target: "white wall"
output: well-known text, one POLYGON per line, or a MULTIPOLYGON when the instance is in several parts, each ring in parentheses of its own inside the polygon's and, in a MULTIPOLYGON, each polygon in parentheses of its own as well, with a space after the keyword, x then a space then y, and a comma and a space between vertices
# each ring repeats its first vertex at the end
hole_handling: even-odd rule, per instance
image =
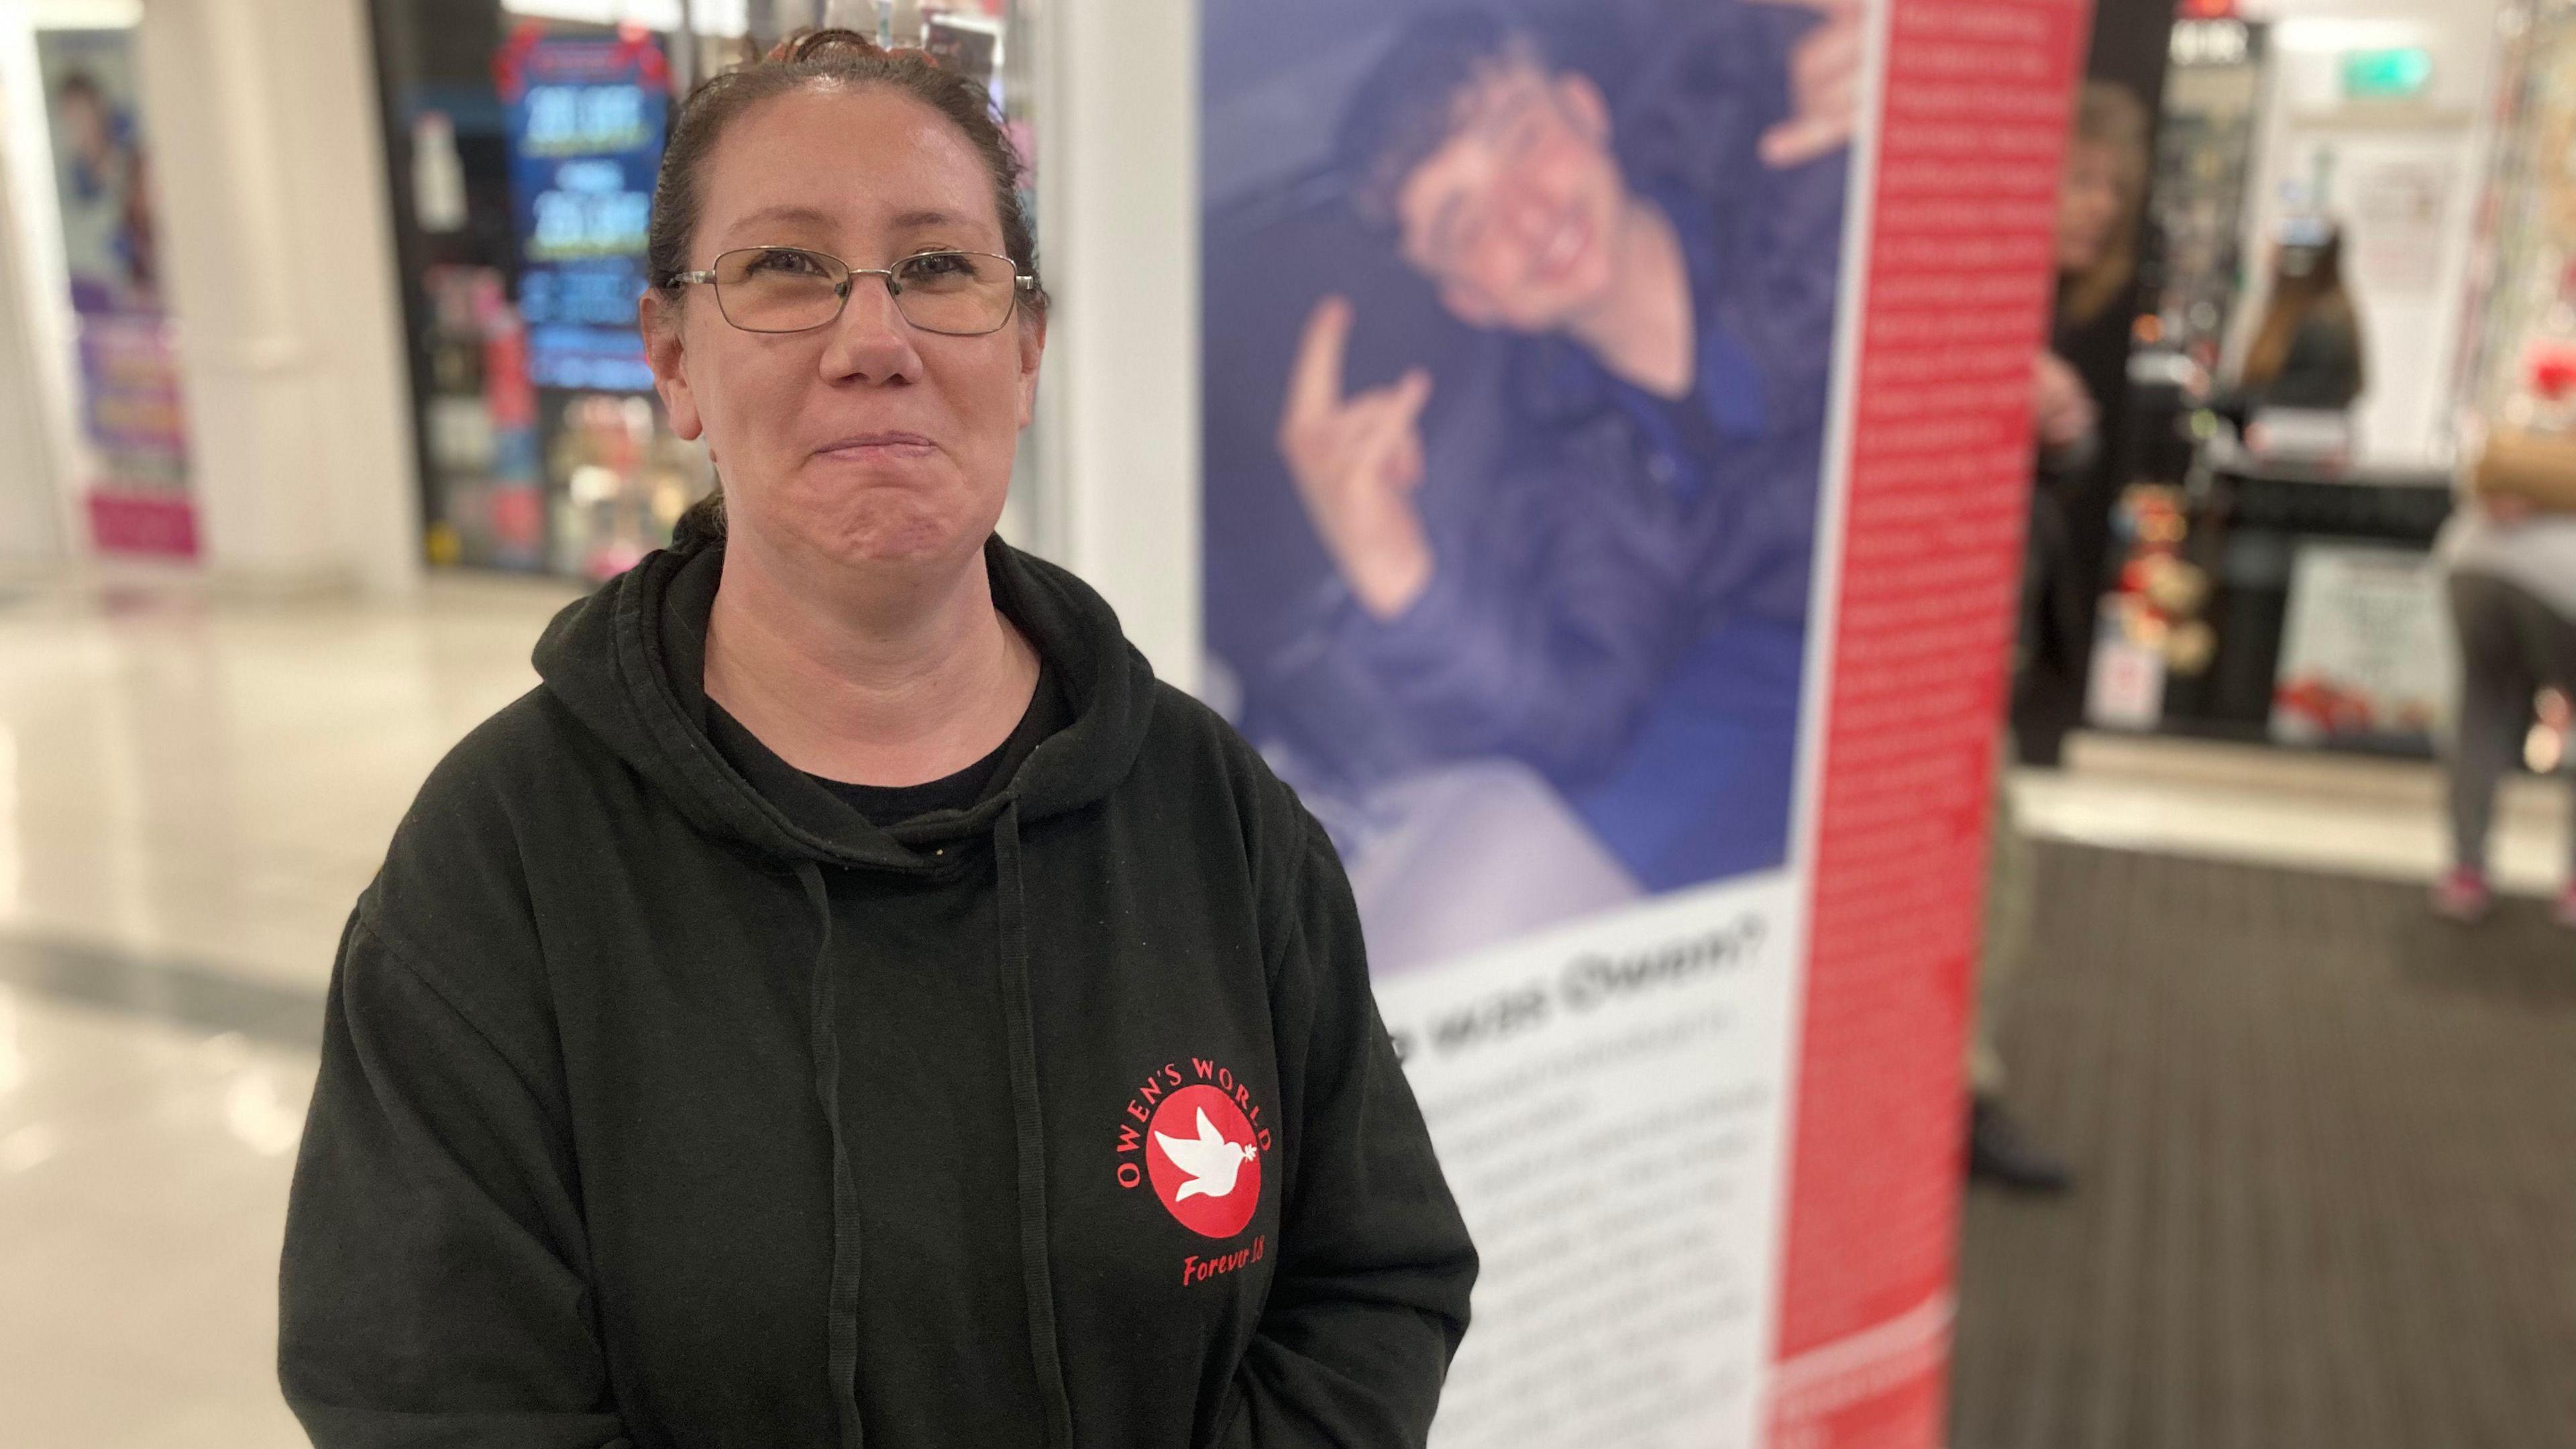
POLYGON ((1201 672, 1200 523, 1197 8, 1191 0, 1118 0, 1095 6, 1049 5, 1039 38, 1038 227, 1051 289, 1058 299, 1045 362, 1039 546, 1096 586, 1118 611, 1126 632, 1166 680, 1195 689, 1201 672))
MULTIPOLYGON (((2471 224, 2491 155, 2490 92, 2496 72, 2498 0, 2248 0, 2246 18, 2271 20, 2271 64, 2247 217, 2250 262, 2268 271, 2269 240, 2283 215, 2282 183, 2309 178, 2321 151, 2334 157, 2324 203, 2346 222, 2345 266, 2365 330, 2368 388, 2357 413, 2361 459, 2374 465, 2439 467, 2448 463, 2448 427, 2460 328, 2471 263, 2471 224), (2342 104, 2340 59, 2349 50, 2423 46, 2433 58, 2431 90, 2420 106, 2377 111, 2342 104), (2418 254, 2390 243, 2407 227, 2372 221, 2369 193, 2400 176, 2436 180, 2429 245, 2418 254)), ((2261 316, 2264 276, 2249 278, 2254 294, 2235 316, 2240 348, 2261 316)))

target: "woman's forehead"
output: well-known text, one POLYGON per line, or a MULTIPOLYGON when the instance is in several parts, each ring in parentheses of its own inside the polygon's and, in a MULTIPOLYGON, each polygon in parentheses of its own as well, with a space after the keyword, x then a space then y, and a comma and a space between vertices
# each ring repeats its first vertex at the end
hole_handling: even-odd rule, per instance
POLYGON ((953 123, 931 107, 889 86, 803 89, 756 104, 732 121, 709 156, 701 197, 702 235, 729 242, 743 242, 745 229, 787 229, 801 241, 927 230, 973 233, 973 239, 997 245, 1001 240, 989 169, 953 123))

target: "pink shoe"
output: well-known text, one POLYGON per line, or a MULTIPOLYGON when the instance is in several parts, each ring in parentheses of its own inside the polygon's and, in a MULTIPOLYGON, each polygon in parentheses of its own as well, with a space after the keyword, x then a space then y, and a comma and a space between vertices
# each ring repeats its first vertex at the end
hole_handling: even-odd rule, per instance
POLYGON ((2431 893, 2431 905, 2436 914, 2457 923, 2474 924, 2484 919, 2492 908, 2493 894, 2484 873, 2467 867, 2455 867, 2437 882, 2431 893))
POLYGON ((2576 884, 2572 884, 2560 895, 2554 911, 2554 920, 2559 926, 2576 931, 2576 884))

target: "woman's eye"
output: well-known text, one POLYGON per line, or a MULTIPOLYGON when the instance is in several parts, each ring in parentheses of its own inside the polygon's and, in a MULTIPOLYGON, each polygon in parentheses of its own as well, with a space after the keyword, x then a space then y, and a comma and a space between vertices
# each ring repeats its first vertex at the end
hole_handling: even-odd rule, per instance
POLYGON ((928 253, 914 256, 906 261, 906 268, 915 277, 927 279, 973 275, 974 267, 970 258, 958 253, 928 253))
POLYGON ((822 275, 822 270, 816 259, 805 253, 786 250, 773 250, 760 253, 754 257, 748 270, 754 274, 769 273, 793 276, 807 276, 822 275))

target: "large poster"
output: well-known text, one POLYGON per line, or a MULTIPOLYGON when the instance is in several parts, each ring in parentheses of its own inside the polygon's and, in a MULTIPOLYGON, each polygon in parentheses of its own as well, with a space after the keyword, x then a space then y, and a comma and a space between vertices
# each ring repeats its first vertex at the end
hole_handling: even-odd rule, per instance
POLYGON ((1290 7, 1218 0, 1203 22, 1205 589, 1210 691, 1327 826, 1353 878, 1380 998, 1487 1266, 1434 1438, 1441 1446, 1935 1444, 1957 1177, 1961 1029, 2028 468, 2030 379, 2044 329, 2056 168, 2085 12, 2070 0, 1540 0, 1480 6, 1326 0, 1290 7))
POLYGON ((71 300, 76 319, 81 406, 90 466, 84 496, 94 541, 103 552, 192 557, 198 550, 196 519, 189 491, 187 439, 174 331, 163 298, 157 216, 131 29, 39 31, 36 48, 46 100, 71 300))
POLYGON ((636 298, 645 290, 647 231, 671 102, 668 62, 654 37, 632 27, 613 37, 555 34, 533 21, 518 28, 497 60, 522 265, 516 286, 526 377, 535 387, 535 457, 548 486, 547 528, 555 570, 595 578, 611 577, 666 540, 672 522, 703 489, 701 453, 673 436, 659 410, 635 320, 636 298))

